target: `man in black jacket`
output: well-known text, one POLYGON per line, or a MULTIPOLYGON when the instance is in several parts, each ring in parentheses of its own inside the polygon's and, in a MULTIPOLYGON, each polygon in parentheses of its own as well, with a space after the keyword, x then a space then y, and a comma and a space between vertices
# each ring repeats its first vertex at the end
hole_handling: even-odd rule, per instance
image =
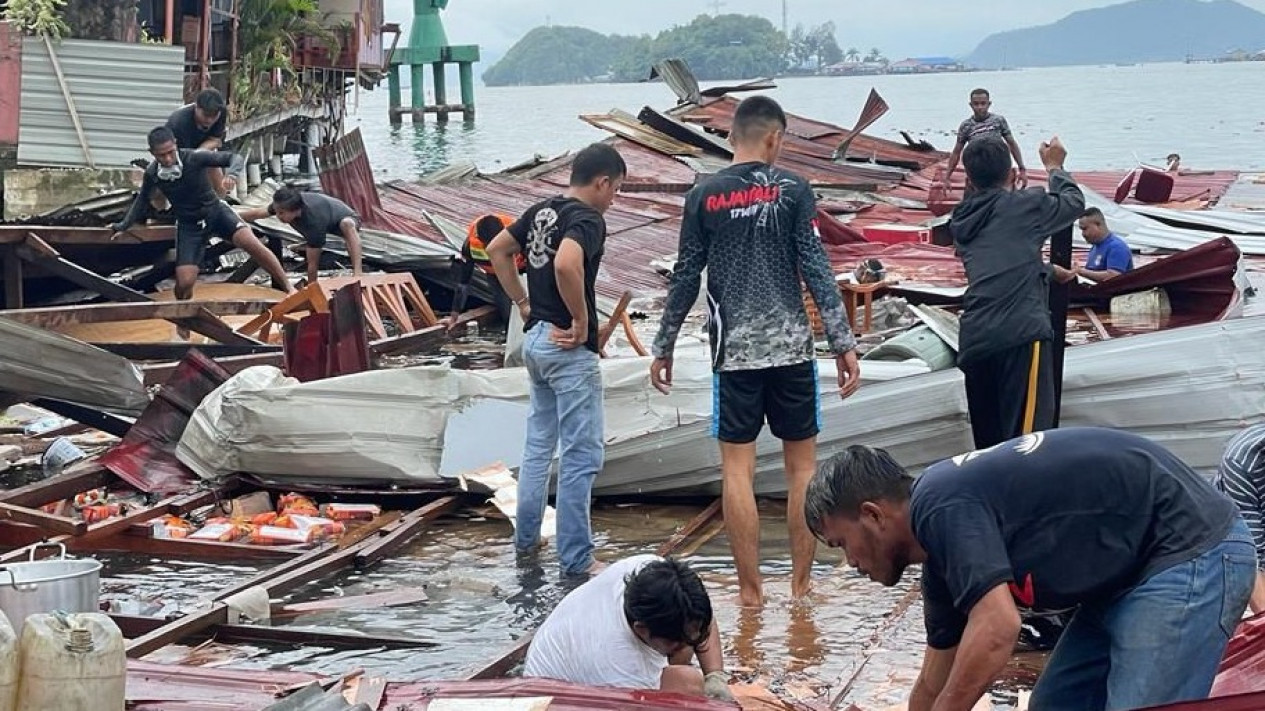
POLYGON ((998 138, 988 137, 970 141, 964 152, 964 164, 976 192, 963 200, 953 212, 950 229, 957 252, 964 264, 968 282, 960 328, 959 368, 963 371, 975 445, 983 449, 1016 436, 1051 428, 1054 416, 1054 382, 1051 355, 1052 326, 1048 304, 1050 271, 1042 256, 1043 245, 1051 234, 1068 226, 1084 213, 1084 195, 1063 167, 1067 152, 1057 138, 1040 146, 1040 157, 1049 174, 1049 192, 1038 188, 1011 190, 1015 179, 1008 145, 998 138))
POLYGON ((207 241, 214 236, 232 240, 236 246, 247 252, 273 279, 275 286, 293 292, 280 261, 254 234, 244 221, 216 195, 209 174, 211 167, 228 168, 229 180, 236 180, 243 166, 242 157, 228 152, 179 149, 172 131, 164 125, 152 130, 148 136, 149 149, 154 158, 145 171, 141 187, 130 210, 123 220, 111 226, 118 235, 143 219, 154 191, 159 190, 170 203, 176 218, 176 298, 182 300, 191 299, 207 241))

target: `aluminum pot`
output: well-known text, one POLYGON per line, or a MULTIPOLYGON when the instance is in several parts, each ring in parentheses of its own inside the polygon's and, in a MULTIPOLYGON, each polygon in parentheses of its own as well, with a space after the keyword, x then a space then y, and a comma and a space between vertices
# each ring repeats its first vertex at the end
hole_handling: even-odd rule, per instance
POLYGON ((36 547, 31 550, 31 561, 0 566, 0 611, 4 612, 19 639, 26 619, 31 614, 48 613, 59 610, 72 613, 99 612, 101 562, 91 559, 67 559, 64 545, 52 544, 60 548, 61 558, 35 561, 36 547))

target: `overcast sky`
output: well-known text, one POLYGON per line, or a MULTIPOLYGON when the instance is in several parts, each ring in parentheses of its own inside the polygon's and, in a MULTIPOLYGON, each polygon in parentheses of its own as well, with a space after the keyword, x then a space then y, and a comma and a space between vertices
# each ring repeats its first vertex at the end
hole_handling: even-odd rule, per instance
MULTIPOLYGON (((894 0, 883 2, 855 0, 787 0, 789 25, 815 25, 832 19, 838 28, 837 37, 843 49, 854 46, 864 52, 875 46, 893 60, 910 56, 965 55, 981 40, 992 32, 1053 22, 1073 11, 1116 4, 1118 0, 894 0)), ((607 34, 653 34, 677 24, 686 24, 698 15, 715 11, 710 0, 451 0, 443 18, 452 44, 481 44, 486 58, 496 59, 532 28, 548 23, 586 27, 607 34)), ((720 0, 720 12, 763 15, 781 27, 781 2, 777 0, 720 0)), ((412 0, 386 0, 387 21, 401 22, 406 33, 412 13, 412 0)), ((1239 0, 1244 4, 1265 12, 1265 0, 1239 0)))

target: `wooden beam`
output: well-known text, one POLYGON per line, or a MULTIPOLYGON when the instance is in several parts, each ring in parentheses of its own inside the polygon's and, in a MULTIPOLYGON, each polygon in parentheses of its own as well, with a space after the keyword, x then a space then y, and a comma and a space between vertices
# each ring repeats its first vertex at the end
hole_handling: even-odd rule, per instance
MULTIPOLYGON (((127 244, 111 239, 114 233, 110 228, 25 225, 0 225, 0 244, 21 244, 27 241, 29 234, 35 234, 51 245, 107 245, 127 244)), ((174 241, 175 230, 173 225, 159 225, 157 226, 134 226, 126 233, 131 243, 157 243, 174 241)))
POLYGON ((438 518, 454 511, 464 502, 462 496, 446 496, 402 517, 393 531, 361 549, 355 556, 355 567, 359 570, 371 567, 419 535, 425 527, 438 518))
POLYGON ((124 437, 130 429, 134 422, 103 411, 72 403, 46 398, 37 398, 30 401, 32 405, 42 408, 82 424, 102 431, 120 438, 124 437))
POLYGON ((611 315, 607 323, 598 330, 598 351, 604 355, 605 348, 609 340, 612 336, 616 328, 622 321, 627 309, 632 299, 632 293, 626 290, 622 295, 611 315))
POLYGON ((306 552, 289 547, 267 547, 249 544, 180 539, 152 538, 149 526, 132 523, 127 529, 113 535, 84 541, 78 538, 67 541, 71 550, 128 552, 173 559, 252 561, 282 561, 291 560, 306 552))
MULTIPOLYGON (((16 248, 21 258, 73 283, 116 301, 133 302, 153 302, 151 298, 125 286, 110 281, 60 256, 50 257, 30 245, 43 241, 33 234, 32 239, 16 248)), ((260 344, 261 342, 236 332, 217 317, 201 308, 195 317, 171 320, 178 325, 226 344, 260 344)))
POLYGON ((27 507, 39 507, 49 503, 72 497, 78 493, 92 489, 99 488, 117 480, 116 476, 93 460, 87 460, 73 465, 58 476, 11 490, 0 492, 0 502, 27 507))
POLYGON ((217 316, 234 315, 254 315, 266 310, 276 301, 252 300, 236 301, 160 301, 94 304, 7 310, 2 315, 7 318, 44 329, 54 330, 70 325, 155 319, 167 320, 196 317, 202 308, 217 316))
POLYGON ((1101 320, 1098 316, 1093 308, 1086 306, 1083 310, 1097 333, 1102 340, 1110 340, 1112 337, 1101 320))
MULTIPOLYGON (((231 374, 235 374, 247 368, 259 365, 268 365, 280 368, 284 365, 284 353, 271 351, 256 354, 222 357, 215 358, 215 362, 231 374)), ((146 364, 141 366, 146 386, 164 384, 179 366, 178 360, 173 362, 146 364)))
POLYGON ((663 544, 657 549, 656 554, 660 556, 668 556, 673 554, 685 544, 688 539, 706 526, 713 518, 722 513, 722 499, 718 498, 675 533, 663 544))
POLYGON ((122 342, 120 343, 92 343, 93 346, 130 360, 147 361, 174 361, 176 366, 190 350, 196 350, 213 359, 228 357, 273 356, 279 363, 283 352, 281 346, 269 344, 240 344, 206 343, 200 344, 176 342, 152 343, 140 343, 122 342))
POLYGON ((60 516, 49 514, 41 510, 28 508, 6 503, 0 503, 0 519, 8 520, 37 526, 46 531, 58 534, 71 535, 78 535, 84 533, 89 526, 82 521, 60 516))
POLYGON ((6 246, 3 251, 3 276, 5 284, 5 309, 21 309, 24 305, 23 297, 24 293, 24 280, 22 261, 12 246, 6 246))
POLYGON ((498 316, 495 306, 486 305, 461 314, 450 333, 443 324, 420 329, 414 332, 370 342, 370 351, 374 356, 388 355, 419 350, 435 346, 447 340, 450 336, 463 334, 469 323, 490 321, 498 316))
MULTIPOLYGON (((290 627, 274 627, 259 625, 224 625, 211 626, 203 634, 225 643, 249 643, 254 642, 329 646, 347 648, 383 647, 399 649, 416 648, 428 648, 439 646, 434 642, 399 636, 347 634, 290 627)), ((119 626, 125 637, 138 637, 152 632, 165 624, 166 620, 156 617, 110 614, 111 619, 119 626)))

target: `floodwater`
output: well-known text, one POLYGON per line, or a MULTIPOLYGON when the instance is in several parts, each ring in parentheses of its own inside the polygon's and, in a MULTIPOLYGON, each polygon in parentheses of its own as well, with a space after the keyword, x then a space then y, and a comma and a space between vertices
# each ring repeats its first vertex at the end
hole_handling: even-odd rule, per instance
MULTIPOLYGON (((348 650, 315 646, 190 644, 162 649, 147 659, 257 669, 289 669, 339 675, 361 666, 367 673, 402 680, 462 678, 497 657, 525 632, 535 628, 576 582, 560 578, 552 549, 546 549, 536 565, 516 564, 510 524, 490 510, 438 522, 410 547, 365 573, 347 572, 307 586, 284 599, 289 602, 424 588, 429 599, 421 604, 366 610, 326 611, 278 619, 275 624, 418 639, 436 643, 432 648, 348 650)), ((900 586, 885 589, 843 566, 838 550, 818 548, 814 591, 808 602, 792 603, 789 596, 790 568, 782 502, 761 503, 763 571, 768 602, 763 611, 739 610, 735 575, 723 530, 682 555, 705 579, 722 632, 727 667, 739 681, 759 684, 786 700, 853 703, 862 709, 885 709, 903 701, 916 676, 922 652, 921 611, 913 573, 900 586)), ((168 612, 193 606, 197 600, 257 571, 261 566, 181 563, 134 556, 106 556, 102 580, 105 600, 140 600, 168 612)), ((599 559, 609 560, 653 551, 702 509, 697 505, 596 505, 592 514, 599 559)), ((998 708, 1009 708, 1015 693, 1002 688, 993 696, 998 708)))
MULTIPOLYGON (((901 129, 946 151, 952 144, 951 133, 968 114, 968 93, 978 85, 990 89, 995 111, 1007 117, 1030 165, 1037 165, 1036 145, 1057 133, 1069 148, 1070 169, 1133 169, 1139 161, 1162 165, 1169 152, 1181 153, 1184 167, 1192 169, 1229 168, 1265 171, 1265 155, 1259 149, 1265 122, 1258 109, 1265 97, 1265 74, 1255 62, 1218 64, 1149 64, 1125 67, 1091 66, 909 76, 783 78, 769 94, 791 112, 844 126, 853 126, 871 88, 877 88, 892 109, 867 132, 901 142, 901 129), (1227 100, 1226 87, 1234 87, 1233 100, 1227 100)), ((491 173, 540 154, 551 157, 610 135, 577 118, 618 108, 635 114, 645 105, 664 110, 676 104, 675 95, 662 83, 476 88, 477 120, 462 122, 389 125, 386 90, 358 93, 359 111, 346 124, 361 129, 373 167, 380 179, 411 179, 454 163, 471 162, 491 173)))

